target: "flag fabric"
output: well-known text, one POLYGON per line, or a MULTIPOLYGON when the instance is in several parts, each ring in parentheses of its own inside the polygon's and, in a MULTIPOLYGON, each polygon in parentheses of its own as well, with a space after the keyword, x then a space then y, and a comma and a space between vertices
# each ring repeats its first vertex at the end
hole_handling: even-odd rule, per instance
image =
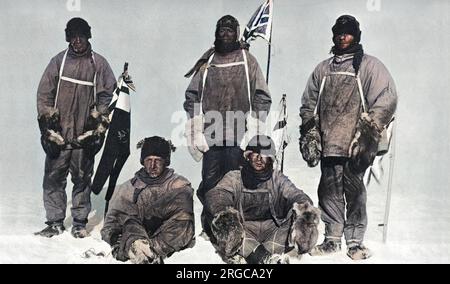
POLYGON ((266 0, 257 10, 253 15, 247 25, 244 31, 242 38, 243 41, 248 42, 249 40, 253 40, 257 37, 261 37, 270 42, 271 35, 272 21, 272 16, 273 0, 266 0))
POLYGON ((284 150, 288 144, 290 139, 287 132, 287 122, 286 99, 286 95, 283 95, 278 108, 279 112, 277 121, 272 131, 271 135, 276 147, 276 153, 277 167, 281 167, 282 171, 284 155, 283 157, 284 150))
MULTIPOLYGON (((109 179, 108 189, 105 198, 107 202, 110 200, 114 191, 118 177, 130 153, 130 133, 131 117, 130 113, 131 109, 130 104, 130 90, 135 91, 134 85, 127 71, 127 63, 125 63, 124 72, 120 77, 118 83, 118 87, 114 90, 113 98, 109 106, 110 116, 111 121, 108 132, 103 152, 92 183, 91 190, 96 194, 100 193, 107 179, 109 179)), ((105 212, 108 210, 106 205, 105 212)))

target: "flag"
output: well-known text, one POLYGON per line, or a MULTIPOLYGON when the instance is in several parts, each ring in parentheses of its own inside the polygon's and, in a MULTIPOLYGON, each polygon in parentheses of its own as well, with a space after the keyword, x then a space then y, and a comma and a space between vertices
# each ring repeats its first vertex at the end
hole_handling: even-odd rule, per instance
POLYGON ((276 153, 277 167, 280 166, 283 171, 284 155, 284 150, 288 144, 290 139, 287 133, 287 119, 286 100, 286 96, 284 93, 279 105, 279 112, 277 120, 272 132, 272 138, 275 144, 276 149, 276 153))
POLYGON ((247 42, 250 40, 254 40, 258 36, 263 38, 269 42, 271 37, 272 20, 272 16, 273 0, 266 0, 257 10, 253 15, 247 25, 244 31, 242 38, 243 41, 247 42))
MULTIPOLYGON (((125 63, 124 70, 118 81, 118 85, 113 94, 113 98, 109 106, 110 116, 111 121, 108 132, 103 152, 92 183, 91 190, 96 194, 100 193, 106 181, 109 177, 108 189, 105 198, 107 205, 112 196, 120 173, 130 153, 130 127, 131 123, 130 110, 130 90, 135 91, 134 85, 127 71, 128 63, 125 63)), ((108 210, 106 205, 105 212, 108 210)))

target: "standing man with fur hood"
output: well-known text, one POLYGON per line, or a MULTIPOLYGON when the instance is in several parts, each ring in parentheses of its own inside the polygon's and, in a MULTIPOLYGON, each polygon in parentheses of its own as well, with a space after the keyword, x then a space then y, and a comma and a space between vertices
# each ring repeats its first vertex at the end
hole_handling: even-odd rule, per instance
POLYGON ((289 257, 283 254, 291 252, 295 256, 309 252, 316 244, 318 235, 317 226, 319 222, 320 214, 319 210, 313 207, 311 199, 301 190, 296 187, 290 180, 279 171, 273 169, 273 163, 275 159, 275 145, 270 137, 263 135, 257 135, 251 139, 244 154, 246 160, 242 169, 228 172, 216 187, 207 192, 205 197, 208 211, 214 218, 211 225, 212 233, 211 241, 224 261, 228 263, 248 263, 252 264, 271 263, 284 263, 289 262, 289 257))
POLYGON ((318 190, 319 204, 322 211, 322 219, 325 224, 325 240, 312 251, 310 255, 324 255, 340 251, 342 234, 344 234, 347 246, 347 255, 354 260, 367 258, 371 256, 369 249, 363 245, 364 235, 367 227, 366 194, 363 178, 365 171, 372 163, 376 155, 382 130, 386 127, 393 117, 397 103, 397 96, 394 81, 385 66, 375 57, 365 54, 360 43, 361 33, 358 22, 353 16, 343 15, 338 18, 332 28, 334 45, 331 50, 334 55, 317 66, 308 81, 302 99, 300 114, 302 121, 300 128, 300 150, 308 166, 316 166, 320 160, 322 173, 318 190))
POLYGON ((43 183, 44 205, 46 211, 47 227, 36 234, 47 237, 51 237, 62 233, 65 229, 63 223, 66 216, 67 197, 65 189, 69 172, 73 183, 71 214, 73 219, 72 235, 76 238, 83 238, 87 236, 86 226, 91 208, 90 195, 91 178, 93 173, 94 159, 95 154, 100 150, 108 124, 108 106, 112 98, 112 94, 116 86, 116 80, 107 60, 93 50, 89 41, 91 37, 91 28, 86 21, 80 18, 73 18, 68 22, 65 30, 66 40, 69 44, 68 48, 52 58, 45 71, 40 82, 37 93, 37 101, 38 119, 41 132, 41 143, 46 153, 45 171, 43 183))
MULTIPOLYGON (((184 108, 188 115, 189 119, 186 125, 186 133, 189 151, 197 162, 203 158, 202 171, 202 181, 196 194, 205 207, 204 195, 219 182, 222 177, 230 170, 237 170, 241 164, 243 149, 250 138, 258 132, 258 125, 267 117, 271 104, 271 98, 265 79, 257 61, 241 43, 238 39, 240 33, 238 21, 229 14, 219 19, 216 26, 214 46, 206 52, 186 75, 188 77, 194 75, 185 93, 184 108)), ((202 216, 202 226, 207 235, 211 234, 209 226, 211 218, 204 209, 202 216)))
POLYGON ((134 177, 116 189, 113 195, 105 220, 104 226, 101 231, 102 239, 112 246, 112 253, 115 258, 122 261, 130 259, 133 263, 142 264, 163 263, 163 259, 172 255, 173 253, 194 245, 195 241, 194 231, 193 190, 189 181, 185 178, 175 173, 173 169, 169 168, 171 152, 175 150, 171 142, 157 136, 144 139, 138 146, 141 150, 141 163, 143 167, 136 173, 134 177))

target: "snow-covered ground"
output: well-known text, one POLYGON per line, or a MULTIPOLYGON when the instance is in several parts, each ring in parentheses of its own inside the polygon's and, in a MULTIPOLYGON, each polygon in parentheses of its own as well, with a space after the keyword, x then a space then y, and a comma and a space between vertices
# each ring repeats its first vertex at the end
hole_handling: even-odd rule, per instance
MULTIPOLYGON (((379 225, 383 222, 386 197, 386 190, 374 184, 368 189, 368 204, 369 224, 366 236, 366 245, 373 251, 373 257, 365 261, 354 262, 345 255, 345 246, 341 252, 330 256, 314 257, 305 254, 301 260, 291 258, 291 263, 450 263, 450 210, 448 200, 431 197, 425 193, 406 196, 394 190, 392 197, 387 243, 382 242, 383 232, 379 225)), ((91 236, 85 239, 74 239, 70 233, 71 219, 66 217, 66 232, 50 239, 34 236, 32 233, 43 228, 44 213, 39 189, 31 193, 21 192, 19 188, 15 193, 8 196, 2 195, 0 226, 0 263, 121 263, 111 258, 109 245, 102 241, 99 232, 103 223, 102 217, 104 204, 102 195, 92 196, 93 210, 90 215, 88 227, 91 236), (84 255, 90 252, 102 253, 106 256, 84 255)), ((196 246, 174 254, 165 262, 182 264, 193 263, 222 263, 210 243, 198 236, 201 231, 199 220, 201 205, 195 197, 196 231, 196 246)), ((319 169, 308 169, 301 160, 289 159, 287 165, 287 175, 317 203, 315 190, 319 175, 319 169), (297 169, 293 167, 289 161, 298 163, 297 169)), ((291 156, 298 155, 296 147, 292 145, 286 149, 291 156)), ((322 222, 320 228, 321 235, 324 229, 322 222)))
MULTIPOLYGON (((64 27, 71 17, 84 17, 92 27, 92 43, 94 50, 106 58, 117 76, 127 60, 138 91, 131 99, 132 112, 131 155, 118 181, 123 182, 132 176, 139 166, 139 153, 134 146, 143 137, 158 135, 170 138, 174 128, 184 128, 175 118, 185 116, 182 108, 185 90, 190 81, 182 76, 212 43, 217 19, 226 14, 234 15, 241 22, 241 31, 262 0, 177 0, 127 1, 119 0, 37 1, 2 1, 0 51, 2 91, 0 95, 0 128, 3 132, 0 153, 0 263, 117 263, 108 255, 110 247, 100 239, 104 203, 103 194, 92 197, 93 207, 88 226, 91 236, 81 241, 70 236, 70 213, 66 219, 67 232, 50 240, 34 236, 33 232, 43 229, 45 218, 42 198, 43 152, 39 144, 39 132, 36 119, 36 90, 45 67, 53 56, 65 48, 64 27), (91 249, 105 253, 106 257, 83 258, 83 254, 91 249), (81 3, 80 7, 68 7, 69 3, 81 3)), ((368 190, 368 209, 369 223, 365 242, 373 252, 373 258, 356 263, 450 263, 450 179, 449 170, 450 142, 448 79, 450 58, 449 1, 392 0, 366 1, 361 0, 297 1, 275 1, 270 76, 269 84, 275 109, 282 94, 287 94, 289 133, 293 139, 286 152, 285 173, 317 203, 317 188, 320 172, 318 168, 309 169, 301 158, 297 145, 300 99, 308 77, 319 62, 327 57, 331 46, 331 26, 340 14, 354 14, 361 24, 364 51, 379 58, 387 67, 394 78, 399 96, 397 112, 397 143, 391 209, 386 243, 382 242, 382 229, 386 200, 386 176, 381 187, 373 184, 368 190)), ((166 263, 222 263, 210 244, 198 236, 196 246, 173 255, 166 263)), ((200 181, 201 165, 192 160, 185 147, 180 146, 173 156, 172 165, 177 172, 187 177, 195 189, 200 181)), ((324 257, 303 256, 299 263, 355 263, 346 256, 345 247, 341 253, 324 257)), ((259 39, 252 43, 251 51, 266 71, 267 44, 259 39)), ((199 219, 202 205, 195 199, 196 235, 201 232, 199 219)), ((69 180, 67 192, 70 197, 71 185, 69 180)))

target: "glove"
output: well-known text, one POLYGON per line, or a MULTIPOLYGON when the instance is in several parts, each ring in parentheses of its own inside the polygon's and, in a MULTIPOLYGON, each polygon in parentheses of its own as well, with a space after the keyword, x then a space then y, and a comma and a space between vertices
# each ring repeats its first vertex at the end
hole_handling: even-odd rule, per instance
POLYGON ((111 240, 113 244, 111 246, 111 252, 112 256, 116 259, 121 260, 119 256, 120 247, 122 235, 120 234, 116 234, 111 240))
POLYGON ((301 125, 300 130, 300 137, 299 141, 300 151, 304 160, 306 161, 309 167, 313 167, 317 166, 321 158, 322 153, 321 136, 318 127, 317 128, 318 122, 318 117, 316 116, 309 120, 304 124, 301 125))
POLYGON ((318 238, 318 226, 320 218, 320 210, 314 207, 309 203, 301 203, 303 204, 294 203, 293 208, 293 222, 289 236, 289 246, 293 246, 297 250, 298 254, 302 254, 310 252, 312 248, 316 245, 318 238))
POLYGON ((158 263, 160 259, 155 252, 154 253, 151 249, 148 241, 144 239, 140 239, 133 242, 128 253, 129 258, 133 264, 153 264, 158 263))
POLYGON ((253 137, 260 134, 264 134, 265 127, 265 123, 262 121, 254 117, 251 114, 247 116, 246 121, 246 131, 243 138, 242 139, 240 144, 240 148, 244 151, 245 151, 248 144, 253 137))
POLYGON ((187 144, 189 152, 196 162, 199 162, 202 158, 204 153, 206 153, 209 149, 209 147, 203 132, 203 116, 197 115, 187 121, 185 125, 185 135, 187 139, 187 144))
POLYGON ((60 117, 58 109, 51 109, 48 113, 41 115, 38 119, 39 126, 41 133, 41 144, 45 152, 50 159, 54 159, 58 157, 62 149, 66 144, 64 139, 61 134, 62 129, 60 125, 60 117))
POLYGON ((243 241, 244 237, 244 229, 239 217, 239 212, 235 209, 229 206, 229 208, 219 213, 213 220, 211 224, 211 230, 213 234, 217 241, 217 245, 221 253, 225 253, 225 257, 231 257, 238 253, 243 241))
POLYGON ((85 132, 76 138, 76 140, 72 142, 72 145, 77 148, 84 148, 89 154, 93 156, 99 152, 103 144, 106 132, 109 126, 110 121, 107 115, 103 115, 97 111, 93 110, 87 120, 85 128, 85 132))
POLYGON ((381 136, 381 132, 375 122, 371 119, 367 113, 362 113, 357 125, 356 130, 355 136, 350 145, 349 151, 350 161, 349 165, 352 170, 356 173, 364 173, 367 168, 372 164, 375 158, 378 151, 378 144, 380 140, 381 136))

